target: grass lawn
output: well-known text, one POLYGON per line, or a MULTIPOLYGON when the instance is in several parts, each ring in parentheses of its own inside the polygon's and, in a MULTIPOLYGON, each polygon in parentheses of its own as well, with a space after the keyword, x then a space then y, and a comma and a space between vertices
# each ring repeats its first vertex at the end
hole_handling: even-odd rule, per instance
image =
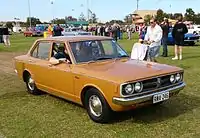
MULTIPOLYGON (((183 52, 184 52, 182 61, 172 61, 171 59, 173 55, 173 46, 169 46, 169 57, 165 58, 158 58, 159 62, 161 63, 179 66, 185 69, 185 81, 187 86, 178 96, 171 99, 161 106, 153 107, 148 107, 128 112, 118 113, 116 115, 113 123, 104 125, 95 123, 90 120, 86 112, 86 110, 81 107, 56 97, 48 95, 48 94, 40 96, 34 96, 27 94, 24 83, 18 79, 18 78, 15 74, 8 71, 12 61, 12 57, 16 54, 26 52, 30 47, 36 38, 32 38, 30 37, 26 38, 20 35, 13 35, 11 38, 12 48, 4 48, 2 44, 0 46, 0 123, 0 137, 20 137, 18 138, 27 137, 49 137, 47 138, 56 137, 67 137, 65 138, 83 137, 87 138, 92 137, 108 138, 119 137, 141 138, 146 137, 150 138, 152 137, 161 138, 165 137, 176 138, 180 137, 183 138, 200 137, 200 61, 200 47, 196 46, 192 47, 184 47, 183 52)), ((133 44, 137 41, 136 36, 134 40, 120 40, 119 43, 130 53, 133 44)))

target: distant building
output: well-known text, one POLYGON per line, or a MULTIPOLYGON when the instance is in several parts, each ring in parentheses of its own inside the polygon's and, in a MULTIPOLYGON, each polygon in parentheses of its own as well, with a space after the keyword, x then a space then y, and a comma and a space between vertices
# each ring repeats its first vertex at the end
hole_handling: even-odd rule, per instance
POLYGON ((132 17, 133 24, 137 24, 144 23, 144 19, 146 15, 151 15, 149 16, 155 17, 157 14, 157 10, 137 10, 133 12, 132 17))

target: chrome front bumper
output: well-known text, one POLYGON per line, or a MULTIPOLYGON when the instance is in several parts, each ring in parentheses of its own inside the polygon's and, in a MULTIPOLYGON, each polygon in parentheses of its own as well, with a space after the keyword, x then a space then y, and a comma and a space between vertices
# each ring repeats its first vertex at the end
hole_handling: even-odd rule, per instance
POLYGON ((172 88, 170 88, 166 90, 150 94, 142 96, 134 97, 128 97, 124 98, 120 97, 121 98, 115 97, 113 99, 113 103, 118 105, 127 106, 128 106, 141 103, 145 102, 150 101, 152 100, 154 95, 160 94, 165 92, 169 92, 171 94, 175 94, 180 91, 184 88, 186 84, 184 83, 182 83, 182 84, 172 88))

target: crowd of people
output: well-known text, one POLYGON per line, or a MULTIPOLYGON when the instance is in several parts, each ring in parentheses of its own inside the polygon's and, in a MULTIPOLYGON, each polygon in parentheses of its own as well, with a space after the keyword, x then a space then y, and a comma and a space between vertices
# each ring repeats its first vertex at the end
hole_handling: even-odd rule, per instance
MULTIPOLYGON (((113 37, 117 42, 118 39, 122 39, 123 33, 126 32, 129 40, 132 38, 132 33, 136 31, 140 32, 139 33, 139 42, 143 44, 144 43, 148 44, 149 45, 149 49, 147 49, 150 57, 153 59, 151 60, 156 62, 155 58, 159 56, 159 53, 161 45, 163 46, 163 51, 162 56, 167 58, 168 54, 168 45, 167 47, 168 35, 169 31, 172 26, 168 21, 169 20, 165 18, 163 22, 162 23, 158 23, 155 19, 151 19, 150 24, 148 27, 143 24, 141 24, 138 26, 133 27, 131 26, 126 26, 125 28, 117 24, 109 25, 102 25, 96 26, 94 31, 94 35, 105 36, 113 37)), ((175 51, 174 49, 175 57, 171 59, 173 60, 178 60, 178 59, 182 60, 182 47, 184 44, 184 36, 188 31, 187 27, 183 22, 182 16, 178 17, 178 21, 174 26, 172 31, 172 35, 175 41, 175 51)), ((48 37, 58 36, 62 36, 62 31, 64 30, 58 23, 55 27, 51 24, 50 23, 47 29, 48 35, 48 37)), ((10 46, 9 32, 7 27, 4 26, 0 31, 2 38, 3 38, 4 46, 10 46)), ((92 31, 87 27, 86 27, 85 31, 92 31)))
MULTIPOLYGON (((149 28, 148 26, 145 33, 144 41, 140 37, 140 41, 141 45, 136 44, 133 48, 136 51, 141 53, 143 54, 137 54, 137 56, 141 56, 143 57, 142 60, 144 60, 146 56, 143 56, 148 54, 152 61, 156 62, 155 58, 159 56, 160 48, 162 44, 163 48, 163 52, 162 56, 165 57, 169 56, 168 55, 168 51, 167 44, 169 30, 171 26, 170 25, 167 18, 163 20, 165 21, 159 24, 158 23, 155 19, 151 19, 149 28), (144 47, 142 50, 140 47, 140 46, 144 47), (142 44, 144 43, 148 44, 146 45, 142 44)), ((181 15, 178 19, 178 21, 174 26, 172 32, 172 36, 175 41, 175 57, 171 59, 174 60, 182 60, 182 47, 184 44, 184 36, 188 31, 187 26, 183 23, 183 19, 181 15)), ((133 54, 131 54, 133 59, 134 58, 140 58, 138 57, 137 57, 133 54)), ((141 35, 142 34, 142 30, 139 34, 141 35)), ((131 52, 135 53, 134 51, 131 52)))
POLYGON ((62 32, 64 29, 58 24, 55 26, 54 26, 51 24, 50 23, 47 29, 48 35, 48 37, 58 36, 62 36, 62 32))

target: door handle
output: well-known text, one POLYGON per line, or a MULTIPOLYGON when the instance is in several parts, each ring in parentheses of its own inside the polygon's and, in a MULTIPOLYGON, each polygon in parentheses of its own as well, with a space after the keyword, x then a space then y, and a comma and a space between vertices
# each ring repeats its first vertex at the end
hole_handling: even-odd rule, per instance
POLYGON ((29 59, 28 61, 32 63, 35 62, 33 60, 29 59))
POLYGON ((75 76, 75 79, 79 79, 79 77, 77 76, 75 76))

